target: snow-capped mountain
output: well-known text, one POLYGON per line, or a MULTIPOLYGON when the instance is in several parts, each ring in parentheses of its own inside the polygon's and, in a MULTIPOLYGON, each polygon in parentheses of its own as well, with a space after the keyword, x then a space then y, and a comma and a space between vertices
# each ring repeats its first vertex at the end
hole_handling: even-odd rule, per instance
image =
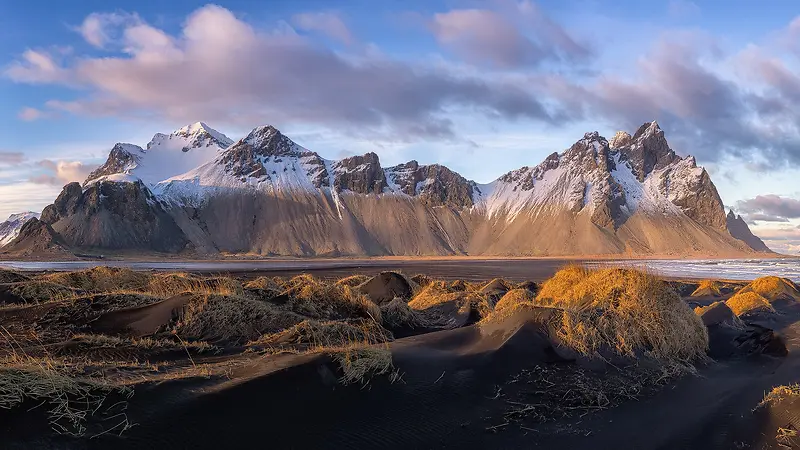
POLYGON ((157 133, 145 148, 132 144, 118 143, 112 149, 106 163, 90 174, 83 186, 104 180, 117 181, 132 181, 139 179, 147 185, 152 186, 176 174, 187 171, 213 160, 224 149, 232 144, 232 140, 200 121, 182 128, 170 134, 157 133))
POLYGON ((441 164, 422 165, 415 161, 383 168, 376 153, 330 161, 301 146, 272 126, 259 126, 236 143, 200 122, 167 135, 157 134, 146 148, 117 143, 105 164, 80 185, 68 185, 56 201, 43 211, 42 218, 69 246, 174 252, 182 249, 200 253, 242 253, 268 255, 552 255, 587 254, 729 255, 753 252, 737 222, 737 235, 732 235, 719 196, 707 172, 691 157, 680 158, 669 146, 657 122, 644 123, 633 135, 620 131, 609 141, 595 132, 587 133, 566 151, 549 155, 541 164, 516 169, 487 184, 474 183, 441 164))
POLYGON ((19 234, 20 230, 25 223, 32 218, 39 218, 40 214, 33 212, 24 212, 22 213, 14 214, 10 215, 8 219, 0 224, 0 247, 3 247, 15 239, 19 234))

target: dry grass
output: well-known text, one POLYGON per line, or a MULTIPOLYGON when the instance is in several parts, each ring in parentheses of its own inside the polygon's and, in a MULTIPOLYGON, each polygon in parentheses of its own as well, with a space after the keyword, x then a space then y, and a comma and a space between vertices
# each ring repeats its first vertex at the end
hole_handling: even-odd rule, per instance
POLYGON ((268 346, 299 345, 306 347, 312 351, 321 349, 342 347, 357 342, 367 345, 389 342, 393 339, 391 334, 371 320, 362 321, 357 323, 352 323, 337 321, 328 321, 322 322, 314 320, 306 320, 284 330, 262 336, 258 339, 247 344, 249 345, 268 346))
POLYGON ((120 291, 144 291, 151 280, 151 275, 147 273, 134 271, 126 268, 116 268, 99 266, 91 269, 69 272, 62 272, 44 275, 38 278, 84 291, 98 293, 120 291))
POLYGON ((316 319, 344 319, 356 317, 369 318, 381 324, 381 309, 367 297, 350 286, 326 282, 315 278, 309 275, 302 275, 291 278, 284 286, 285 292, 290 298, 286 305, 294 312, 316 319))
POLYGON ((178 342, 169 339, 145 337, 141 338, 123 337, 112 336, 100 334, 77 334, 73 336, 72 340, 78 343, 87 345, 94 348, 132 348, 144 350, 178 350, 183 349, 198 353, 219 352, 218 348, 206 342, 201 341, 185 342, 178 342))
POLYGON ((752 292, 761 296, 771 302, 778 300, 791 300, 800 301, 800 292, 797 287, 792 281, 782 278, 774 276, 768 276, 759 278, 754 280, 743 288, 740 293, 752 292))
MULTIPOLYGON (((466 284, 447 284, 446 282, 437 280, 431 282, 420 290, 411 300, 407 305, 413 309, 424 311, 448 303, 454 303, 461 308, 468 308, 477 312, 479 317, 483 318, 488 316, 492 312, 493 308, 489 295, 475 291, 470 291, 466 290, 466 284)), ((479 289, 481 286, 471 286, 479 289)))
POLYGON ((355 287, 360 285, 372 278, 366 275, 358 274, 339 279, 336 284, 344 286, 355 287))
POLYGON ((20 298, 27 304, 35 304, 66 300, 74 298, 79 294, 74 289, 57 283, 41 280, 32 280, 9 284, 7 286, 9 293, 20 298))
POLYGON ((774 387, 770 392, 766 394, 758 406, 759 407, 773 406, 783 401, 788 399, 800 397, 800 383, 795 383, 796 384, 778 386, 774 387))
POLYGON ((699 306, 694 308, 695 314, 699 316, 707 326, 716 325, 724 325, 735 328, 743 328, 745 325, 724 301, 717 301, 708 306, 702 307, 699 306), (708 314, 705 318, 704 316, 708 314))
POLYGON ((154 275, 147 285, 141 288, 139 291, 162 298, 166 298, 188 292, 201 294, 232 295, 241 296, 244 292, 244 288, 240 282, 230 277, 223 277, 201 278, 189 274, 179 273, 171 273, 167 274, 158 274, 154 275))
POLYGON ((293 326, 303 321, 304 318, 290 311, 285 311, 267 303, 243 297, 212 294, 199 294, 189 301, 183 311, 182 316, 174 326, 174 330, 182 337, 193 340, 218 341, 236 345, 257 339, 264 334, 273 333, 293 326))
POLYGON ((737 316, 741 316, 745 314, 757 312, 774 312, 775 310, 767 299, 755 292, 751 291, 740 292, 731 297, 725 303, 737 316))
POLYGON ((568 266, 543 284, 536 300, 536 304, 565 309, 558 333, 564 344, 586 355, 592 355, 604 348, 611 349, 622 355, 635 356, 639 350, 659 360, 672 360, 687 361, 698 358, 704 358, 708 345, 707 329, 699 318, 667 283, 648 273, 633 269, 613 268, 590 270, 575 266, 568 266))
POLYGON ((109 407, 105 405, 108 396, 113 393, 121 394, 128 398, 133 394, 132 390, 78 377, 70 367, 48 356, 39 358, 31 357, 18 345, 13 337, 4 328, 0 328, 0 334, 12 347, 16 344, 18 348, 0 361, 0 409, 11 409, 30 406, 37 408, 46 405, 47 410, 46 415, 52 429, 58 433, 81 437, 86 431, 85 423, 89 417, 99 412, 108 413, 119 404, 123 408, 107 419, 110 425, 101 434, 114 431, 121 433, 131 427, 124 412, 125 402, 119 402, 109 407))
POLYGON ((714 296, 716 297, 721 296, 722 283, 716 280, 704 280, 699 283, 698 287, 691 294, 692 297, 705 296, 714 296))
POLYGON ((390 328, 409 328, 413 329, 426 327, 433 325, 423 312, 412 309, 404 299, 396 298, 380 307, 383 325, 390 328))
POLYGON ((15 283, 29 280, 29 276, 10 270, 4 269, 0 269, 0 284, 9 283, 15 283))
POLYGON ((386 374, 390 374, 393 381, 397 378, 397 374, 394 370, 391 351, 386 346, 368 346, 357 344, 330 351, 328 352, 335 362, 337 362, 341 369, 343 374, 339 381, 343 384, 350 384, 359 383, 363 385, 367 384, 372 377, 386 374))
POLYGON ((407 278, 411 281, 412 281, 421 288, 425 287, 433 281, 435 281, 433 279, 424 274, 417 274, 407 278))
POLYGON ((519 304, 528 303, 533 303, 535 300, 535 295, 527 289, 513 289, 504 294, 500 299, 495 306, 494 311, 499 312, 505 309, 519 304))

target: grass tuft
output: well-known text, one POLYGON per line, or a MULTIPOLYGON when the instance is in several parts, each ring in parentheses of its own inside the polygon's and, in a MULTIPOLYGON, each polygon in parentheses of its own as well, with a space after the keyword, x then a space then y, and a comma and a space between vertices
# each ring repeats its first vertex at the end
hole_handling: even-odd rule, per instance
POLYGON ((346 385, 357 383, 366 385, 372 377, 380 375, 396 373, 393 365, 391 351, 386 346, 367 346, 358 344, 328 352, 341 369, 343 374, 339 381, 346 385))
POLYGON ((704 280, 699 283, 697 288, 692 292, 691 297, 708 296, 712 296, 717 297, 721 296, 722 283, 716 280, 704 280))
POLYGON ((381 309, 367 297, 350 286, 322 281, 306 274, 293 277, 284 284, 285 293, 289 298, 287 305, 293 312, 317 319, 345 319, 355 317, 369 318, 381 324, 381 309))
POLYGON ((426 327, 432 325, 430 321, 423 312, 411 308, 406 301, 400 298, 396 298, 380 307, 383 325, 390 328, 409 328, 413 329, 426 327))
POLYGON ((178 335, 191 340, 203 340, 213 342, 217 341, 235 345, 254 340, 267 333, 273 333, 293 326, 303 321, 303 317, 290 311, 280 309, 268 303, 243 297, 212 294, 199 294, 188 302, 174 328, 178 335))
POLYGON ((344 286, 355 287, 360 285, 372 278, 366 275, 358 274, 340 279, 336 281, 336 284, 344 286))
POLYGON ((774 308, 766 298, 755 292, 751 291, 746 291, 737 293, 725 302, 728 307, 733 311, 736 316, 741 316, 749 313, 760 312, 775 312, 774 308))
POLYGON ((659 360, 673 360, 686 361, 704 357, 709 344, 707 330, 702 321, 667 283, 648 273, 634 269, 616 268, 590 270, 577 266, 568 266, 543 284, 535 302, 539 305, 565 309, 558 333, 560 338, 566 345, 584 354, 593 355, 603 348, 609 348, 621 355, 634 356, 637 351, 642 351, 659 360))
POLYGON ((774 276, 766 276, 754 280, 743 288, 740 293, 752 292, 764 297, 767 301, 772 302, 779 300, 789 300, 800 301, 800 292, 795 284, 791 281, 787 279, 774 276))
POLYGON ((345 346, 354 342, 359 342, 368 345, 388 342, 394 339, 391 334, 371 320, 367 320, 354 323, 335 321, 327 321, 305 320, 289 328, 278 332, 265 335, 247 344, 251 346, 255 345, 264 346, 301 345, 312 351, 317 349, 334 348, 345 346))

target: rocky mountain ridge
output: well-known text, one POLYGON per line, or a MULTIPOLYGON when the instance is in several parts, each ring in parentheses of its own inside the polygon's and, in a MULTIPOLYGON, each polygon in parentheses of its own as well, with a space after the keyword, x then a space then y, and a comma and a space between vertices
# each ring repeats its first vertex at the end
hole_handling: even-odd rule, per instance
POLYGON ((42 219, 71 247, 168 252, 237 253, 268 255, 569 255, 573 254, 700 255, 744 254, 764 250, 726 217, 721 199, 707 172, 691 157, 681 158, 670 147, 657 122, 644 123, 633 135, 620 131, 609 141, 595 132, 588 133, 562 153, 553 153, 540 164, 516 169, 487 184, 478 184, 439 164, 422 165, 415 161, 384 168, 375 152, 334 161, 298 145, 274 127, 261 125, 236 143, 200 122, 169 135, 157 134, 146 149, 128 144, 117 144, 110 153, 108 161, 82 184, 68 185, 52 206, 43 210, 42 219), (152 161, 163 163, 165 159, 176 160, 170 172, 154 170, 152 161), (178 173, 198 159, 201 163, 178 173))
POLYGON ((29 211, 10 215, 8 219, 0 224, 0 247, 5 246, 16 238, 19 234, 21 229, 26 222, 33 218, 38 218, 41 214, 29 211))

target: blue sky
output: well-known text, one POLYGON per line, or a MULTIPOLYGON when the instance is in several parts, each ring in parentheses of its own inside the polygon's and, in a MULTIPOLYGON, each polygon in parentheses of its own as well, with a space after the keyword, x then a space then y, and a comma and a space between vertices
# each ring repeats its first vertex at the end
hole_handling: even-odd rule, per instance
POLYGON ((55 197, 64 183, 81 179, 103 159, 116 141, 145 145, 156 132, 167 132, 200 120, 236 139, 257 125, 272 123, 298 142, 330 159, 375 150, 385 166, 407 161, 442 162, 477 182, 487 182, 519 166, 538 164, 547 154, 565 149, 589 130, 611 137, 618 129, 632 132, 643 122, 658 119, 672 147, 681 155, 693 154, 711 173, 725 204, 744 215, 773 249, 800 253, 800 111, 795 106, 800 98, 800 5, 793 1, 770 1, 769 8, 752 1, 530 1, 524 0, 454 1, 230 1, 213 4, 191 1, 49 1, 0 2, 0 187, 0 217, 24 210, 39 210, 55 197))

